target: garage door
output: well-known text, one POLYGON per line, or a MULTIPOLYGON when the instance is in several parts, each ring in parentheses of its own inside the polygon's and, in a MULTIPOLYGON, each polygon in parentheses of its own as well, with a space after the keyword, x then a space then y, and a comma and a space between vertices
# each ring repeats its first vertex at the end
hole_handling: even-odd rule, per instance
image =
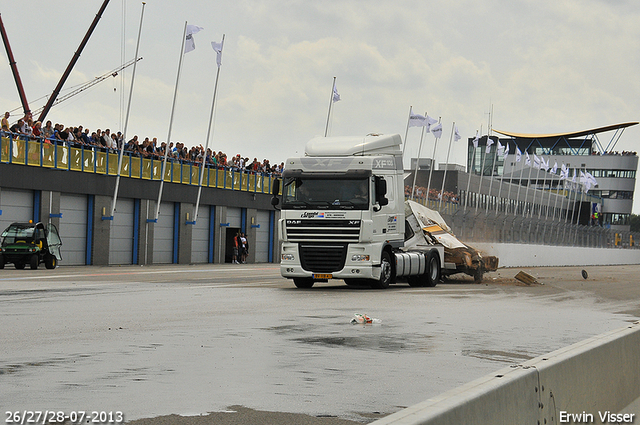
POLYGON ((154 223, 153 260, 153 264, 165 264, 173 262, 174 219, 174 203, 164 202, 160 206, 160 214, 158 219, 158 223, 154 223))
POLYGON ((227 209, 227 217, 226 222, 230 224, 229 225, 228 227, 235 228, 241 228, 241 208, 229 207, 227 209))
POLYGON ((257 213, 257 224, 260 226, 256 228, 255 261, 257 262, 268 262, 269 242, 269 227, 270 223, 269 216, 270 216, 269 211, 258 210, 257 213))
POLYGON ((61 250, 63 260, 60 265, 86 265, 87 229, 87 196, 66 194, 61 194, 60 199, 60 211, 62 215, 60 222, 59 234, 63 244, 61 250))
POLYGON ((2 210, 2 214, 0 216, 0 233, 13 222, 27 222, 33 218, 33 191, 26 191, 2 189, 0 193, 0 210, 2 210))
POLYGON ((132 264, 133 256, 134 209, 134 199, 117 199, 116 208, 110 230, 109 261, 110 265, 132 264))
POLYGON ((207 263, 209 259, 208 253, 209 249, 209 230, 210 206, 206 205, 199 205, 196 223, 193 227, 192 232, 192 244, 191 248, 192 252, 191 258, 191 262, 196 263, 207 263))

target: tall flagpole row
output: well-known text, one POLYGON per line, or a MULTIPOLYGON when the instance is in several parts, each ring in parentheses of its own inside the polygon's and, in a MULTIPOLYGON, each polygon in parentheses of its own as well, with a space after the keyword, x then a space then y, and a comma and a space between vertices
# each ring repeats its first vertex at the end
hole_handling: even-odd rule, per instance
POLYGON ((442 204, 444 196, 444 191, 447 172, 451 147, 454 133, 455 123, 456 122, 453 122, 450 137, 449 145, 446 158, 445 167, 442 184, 440 193, 439 206, 440 211, 442 208, 442 204))

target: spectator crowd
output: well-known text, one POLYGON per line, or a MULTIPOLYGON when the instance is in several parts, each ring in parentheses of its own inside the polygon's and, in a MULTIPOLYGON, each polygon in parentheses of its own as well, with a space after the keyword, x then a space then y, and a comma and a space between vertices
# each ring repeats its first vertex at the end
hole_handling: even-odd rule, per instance
POLYGON ((196 165, 201 165, 203 161, 207 167, 223 168, 278 175, 282 174, 284 163, 277 165, 272 165, 268 159, 258 160, 255 156, 252 162, 248 157, 238 154, 229 159, 225 153, 210 148, 206 149, 201 145, 189 148, 180 142, 170 142, 168 146, 166 142, 158 143, 157 138, 145 137, 141 143, 137 135, 125 142, 121 131, 111 133, 110 129, 91 131, 80 126, 76 127, 69 127, 57 123, 53 126, 51 121, 47 121, 43 127, 40 121, 34 122, 30 112, 11 126, 9 122, 10 112, 5 112, 1 125, 1 130, 28 139, 41 140, 45 143, 63 143, 70 146, 94 148, 114 152, 124 148, 124 152, 137 157, 161 160, 167 155, 167 160, 196 165))
MULTIPOLYGON (((436 189, 429 189, 428 194, 428 199, 438 201, 448 202, 456 204, 460 201, 459 200, 458 195, 452 192, 446 191, 442 192, 436 189)), ((427 188, 420 186, 415 186, 412 197, 412 190, 410 185, 405 185, 405 198, 422 200, 426 200, 427 196, 427 188)))

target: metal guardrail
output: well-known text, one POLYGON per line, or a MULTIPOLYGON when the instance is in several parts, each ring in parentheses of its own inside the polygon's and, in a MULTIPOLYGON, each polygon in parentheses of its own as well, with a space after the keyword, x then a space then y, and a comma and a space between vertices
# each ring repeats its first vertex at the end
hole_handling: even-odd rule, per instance
MULTIPOLYGON (((118 174, 118 151, 92 146, 69 146, 66 142, 53 141, 49 142, 44 139, 28 140, 9 133, 0 132, 0 163, 7 163, 71 171, 76 171, 115 176, 118 174)), ((235 169, 228 167, 221 168, 205 166, 203 181, 205 187, 270 194, 276 176, 268 174, 235 169)), ((148 158, 142 158, 125 151, 120 172, 122 177, 161 181, 163 160, 148 158)), ((167 182, 199 186, 200 168, 199 164, 168 160, 163 179, 167 182)))

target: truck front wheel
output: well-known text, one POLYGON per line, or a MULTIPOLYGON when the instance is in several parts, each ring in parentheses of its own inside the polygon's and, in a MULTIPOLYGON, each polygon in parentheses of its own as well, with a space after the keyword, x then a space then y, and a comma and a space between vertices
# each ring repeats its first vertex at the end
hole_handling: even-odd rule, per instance
POLYGON ((425 283, 427 287, 435 287, 440 279, 441 273, 440 257, 436 249, 429 252, 427 259, 427 263, 426 276, 425 283))
POLYGON ((314 280, 311 278, 293 278, 294 283, 297 288, 311 288, 314 284, 314 280))
POLYGON ((380 269, 381 267, 380 279, 372 281, 371 287, 377 289, 384 289, 388 288, 390 283, 392 279, 392 267, 390 257, 388 251, 383 251, 382 254, 380 269))

